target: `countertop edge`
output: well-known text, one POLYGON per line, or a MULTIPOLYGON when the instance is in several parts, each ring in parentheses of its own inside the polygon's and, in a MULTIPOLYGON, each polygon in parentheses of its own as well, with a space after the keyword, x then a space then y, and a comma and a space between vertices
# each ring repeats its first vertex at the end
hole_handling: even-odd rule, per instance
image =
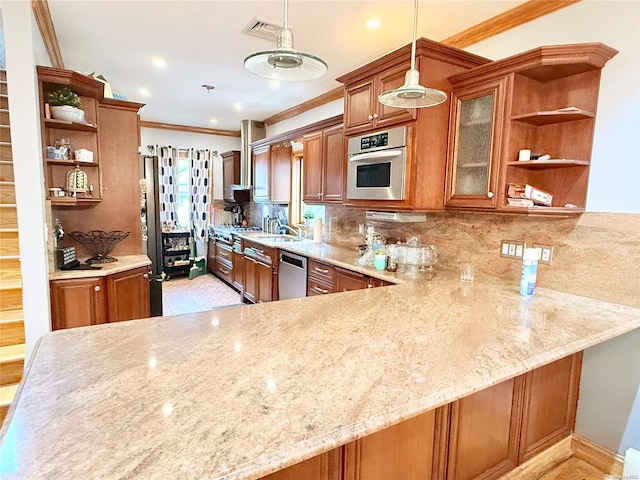
POLYGON ((88 278, 103 277, 129 270, 151 265, 151 260, 145 255, 131 255, 115 257, 118 261, 116 262, 101 264, 102 268, 93 270, 73 270, 55 271, 49 273, 49 280, 66 280, 88 278))

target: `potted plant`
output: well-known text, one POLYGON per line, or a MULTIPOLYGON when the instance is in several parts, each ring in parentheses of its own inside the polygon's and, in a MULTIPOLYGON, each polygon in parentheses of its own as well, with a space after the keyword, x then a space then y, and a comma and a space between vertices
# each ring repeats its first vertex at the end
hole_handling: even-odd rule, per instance
POLYGON ((307 212, 303 214, 303 218, 305 219, 305 223, 308 227, 312 227, 313 225, 314 213, 312 212, 307 212))
POLYGON ((68 87, 64 87, 60 89, 49 93, 47 99, 51 107, 51 111, 53 118, 68 121, 81 123, 85 123, 84 111, 80 109, 81 105, 81 100, 79 96, 68 87))

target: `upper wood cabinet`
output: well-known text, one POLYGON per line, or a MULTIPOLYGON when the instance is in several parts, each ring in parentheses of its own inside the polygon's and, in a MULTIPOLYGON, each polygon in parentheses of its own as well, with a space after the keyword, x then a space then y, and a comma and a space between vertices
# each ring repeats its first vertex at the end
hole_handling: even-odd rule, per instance
POLYGON ((400 109, 382 105, 378 100, 378 95, 386 91, 399 87, 403 85, 406 72, 410 67, 410 63, 406 59, 402 63, 369 78, 355 85, 349 85, 345 87, 345 104, 344 111, 345 133, 350 134, 413 120, 417 119, 417 109, 400 109))
POLYGON ((342 125, 338 125, 304 136, 303 175, 304 201, 310 203, 337 203, 343 200, 345 169, 345 160, 346 154, 344 145, 344 130, 342 125))
POLYGON ((228 151, 220 154, 222 159, 223 181, 223 198, 227 201, 235 201, 231 185, 235 185, 240 184, 240 151, 228 151))
POLYGON ((494 209, 501 212, 543 215, 576 215, 582 213, 585 207, 601 69, 618 51, 600 43, 587 43, 541 47, 449 77, 453 89, 455 102, 451 108, 451 124, 446 205, 450 208, 477 209, 494 209), (507 191, 509 184, 528 184, 553 195, 552 206, 521 207, 509 205, 507 191), (477 105, 490 103, 493 95, 492 122, 490 126, 475 123, 474 109, 477 105), (518 151, 528 149, 534 153, 551 155, 549 160, 519 161, 518 151))
POLYGON ((450 132, 445 206, 483 207, 495 208, 497 197, 496 193, 499 170, 501 127, 503 123, 504 105, 504 85, 505 81, 503 79, 452 92, 451 109, 452 127, 450 132))
POLYGON ((290 141, 278 144, 253 146, 253 201, 258 202, 287 203, 291 202, 291 168, 292 158, 290 141))
POLYGON ((356 135, 378 132, 390 127, 402 124, 407 126, 406 160, 404 200, 361 200, 345 199, 344 203, 354 207, 381 210, 426 210, 435 211, 444 209, 446 167, 451 85, 447 79, 451 75, 458 74, 488 62, 490 60, 435 42, 422 38, 416 42, 416 65, 420 72, 420 84, 444 91, 448 96, 444 103, 431 108, 415 109, 402 109, 385 106, 379 103, 378 94, 403 85, 405 76, 410 67, 411 45, 403 47, 337 79, 345 85, 344 114, 345 141, 356 135))

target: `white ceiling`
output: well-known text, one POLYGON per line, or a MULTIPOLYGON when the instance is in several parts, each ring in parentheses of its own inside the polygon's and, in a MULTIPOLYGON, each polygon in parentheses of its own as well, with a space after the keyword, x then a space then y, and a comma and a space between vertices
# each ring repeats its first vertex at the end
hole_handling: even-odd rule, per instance
MULTIPOLYGON (((244 70, 243 60, 249 53, 274 47, 275 43, 242 34, 242 29, 254 18, 282 25, 284 1, 190 1, 48 0, 49 7, 66 68, 86 73, 99 72, 108 79, 114 92, 147 104, 140 115, 145 120, 238 131, 240 119, 262 120, 340 86, 335 78, 411 41, 412 35, 413 1, 291 0, 289 6, 289 23, 294 33, 294 48, 322 57, 329 65, 328 74, 314 81, 283 83, 278 89, 271 88, 269 81, 244 70), (382 27, 368 31, 363 22, 370 17, 382 19, 382 27), (167 68, 159 69, 150 63, 156 55, 166 60, 167 68), (145 98, 139 92, 140 87, 148 89, 152 95, 145 98), (208 93, 201 84, 213 84, 215 89, 208 93), (242 105, 242 111, 233 110, 235 101, 242 105), (208 123, 211 117, 219 119, 217 124, 208 123)), ((419 7, 418 36, 441 40, 524 2, 524 0, 422 0, 419 7)))

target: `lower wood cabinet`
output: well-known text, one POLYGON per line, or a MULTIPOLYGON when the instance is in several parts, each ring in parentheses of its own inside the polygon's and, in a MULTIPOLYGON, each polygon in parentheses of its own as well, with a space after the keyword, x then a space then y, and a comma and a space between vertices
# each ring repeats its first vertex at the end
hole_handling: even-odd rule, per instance
POLYGON ((149 288, 149 271, 148 267, 142 267, 140 268, 106 276, 108 305, 107 312, 107 322, 114 322, 145 318, 150 317, 149 288))
POLYGON ((279 258, 277 249, 266 247, 261 244, 244 240, 244 258, 243 273, 242 277, 243 281, 243 299, 253 303, 266 302, 277 300, 278 296, 277 279, 279 258))
POLYGON ((207 255, 207 269, 210 273, 214 273, 215 266, 216 250, 216 242, 213 238, 208 240, 207 255))
POLYGON ((101 324, 106 322, 106 304, 105 281, 103 277, 50 281, 52 328, 54 330, 101 324))
POLYGON ((449 404, 382 430, 268 476, 263 480, 397 480, 447 480, 496 479, 571 434, 574 425, 582 356, 580 352, 480 391, 449 404))
POLYGON ((437 474, 434 451, 434 447, 439 444, 438 433, 436 429, 436 416, 439 410, 433 410, 345 445, 344 480, 366 480, 413 479, 418 480, 435 478, 437 474))
POLYGON ((102 277, 96 277, 50 281, 52 328, 54 330, 150 317, 148 268, 146 266, 102 277))
POLYGON ((447 478, 452 480, 456 479, 482 479, 497 478, 517 466, 523 378, 517 377, 471 395, 451 404, 451 414, 447 478))
POLYGON ((340 447, 289 467, 262 478, 263 480, 342 480, 343 447, 340 447))
POLYGON ((343 292, 369 288, 369 276, 356 272, 351 271, 336 267, 335 292, 343 292))
POLYGON ((520 463, 524 462, 560 440, 571 434, 575 423, 582 358, 581 352, 528 372, 524 377, 524 397, 519 458, 520 463))
POLYGON ((258 288, 257 265, 257 260, 251 257, 246 256, 244 257, 243 280, 243 295, 245 299, 256 304, 258 296, 258 288))

